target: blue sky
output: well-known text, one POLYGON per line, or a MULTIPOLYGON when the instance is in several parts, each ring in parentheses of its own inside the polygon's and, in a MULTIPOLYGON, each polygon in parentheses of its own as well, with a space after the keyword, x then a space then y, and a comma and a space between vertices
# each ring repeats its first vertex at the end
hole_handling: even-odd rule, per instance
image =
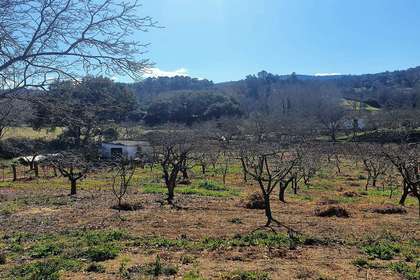
POLYGON ((361 73, 371 73, 408 68, 420 65, 420 0, 246 0, 142 0, 143 8, 139 11, 143 15, 150 15, 165 28, 153 29, 146 33, 135 34, 138 40, 151 43, 147 56, 155 63, 155 75, 187 74, 193 77, 206 78, 219 82, 244 78, 246 75, 264 70, 279 74, 288 74, 292 72, 303 74, 330 73, 356 74, 361 73))

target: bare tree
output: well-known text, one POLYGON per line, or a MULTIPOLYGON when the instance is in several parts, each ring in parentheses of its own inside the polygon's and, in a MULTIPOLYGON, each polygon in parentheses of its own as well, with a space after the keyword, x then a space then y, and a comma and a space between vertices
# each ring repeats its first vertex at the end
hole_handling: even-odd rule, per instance
POLYGON ((113 176, 112 191, 118 202, 117 206, 119 211, 122 209, 122 200, 127 193, 129 186, 135 172, 136 168, 135 164, 132 161, 122 158, 118 160, 115 168, 116 172, 113 176))
POLYGON ((157 131, 157 132, 148 135, 149 139, 153 146, 155 155, 155 159, 162 168, 164 181, 167 188, 167 200, 170 205, 174 204, 175 189, 177 185, 177 181, 179 173, 185 171, 187 161, 193 151, 194 145, 194 132, 184 129, 179 128, 178 130, 169 129, 157 131))
POLYGON ((282 225, 280 222, 273 218, 271 209, 270 200, 271 195, 280 182, 284 182, 285 178, 289 175, 291 171, 297 164, 297 158, 289 151, 281 150, 275 147, 263 147, 255 145, 253 149, 249 146, 243 149, 240 153, 240 160, 244 171, 254 180, 258 183, 264 199, 265 207, 265 214, 267 218, 266 226, 269 227, 272 222, 282 225))
POLYGON ((417 144, 401 144, 399 145, 388 145, 383 147, 382 151, 385 157, 395 166, 403 180, 403 192, 399 203, 404 206, 406 199, 410 194, 417 198, 419 205, 419 216, 420 214, 420 150, 417 144))
POLYGON ((365 171, 367 172, 367 176, 365 188, 367 192, 369 185, 376 188, 378 179, 382 176, 385 176, 389 168, 389 163, 384 156, 380 151, 380 147, 378 145, 370 144, 358 144, 357 150, 359 157, 363 163, 365 171))
POLYGON ((323 100, 316 114, 316 117, 319 122, 328 133, 332 141, 335 142, 337 141, 337 134, 342 126, 345 114, 345 109, 337 102, 323 100))
POLYGON ((70 79, 77 81, 84 74, 99 75, 125 75, 135 78, 139 78, 149 64, 147 59, 139 58, 143 54, 146 44, 135 41, 130 36, 137 31, 145 31, 156 25, 149 16, 139 17, 139 7, 141 6, 137 0, 122 1, 110 0, 13 0, 0 1, 0 98, 5 97, 22 89, 33 88, 45 89, 54 79, 70 79))
POLYGON ((92 167, 92 164, 87 161, 84 157, 75 154, 67 153, 65 154, 56 155, 49 159, 51 165, 58 169, 61 175, 69 180, 70 184, 70 195, 77 195, 77 182, 82 179, 85 178, 92 167))

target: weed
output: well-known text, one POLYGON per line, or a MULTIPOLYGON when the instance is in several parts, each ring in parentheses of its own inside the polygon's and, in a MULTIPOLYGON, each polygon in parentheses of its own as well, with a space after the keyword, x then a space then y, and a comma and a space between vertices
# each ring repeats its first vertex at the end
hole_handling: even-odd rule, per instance
POLYGON ((401 246, 396 243, 385 240, 381 240, 370 244, 365 245, 361 248, 366 254, 373 258, 377 258, 383 260, 390 260, 394 258, 399 252, 400 254, 400 247, 401 246))

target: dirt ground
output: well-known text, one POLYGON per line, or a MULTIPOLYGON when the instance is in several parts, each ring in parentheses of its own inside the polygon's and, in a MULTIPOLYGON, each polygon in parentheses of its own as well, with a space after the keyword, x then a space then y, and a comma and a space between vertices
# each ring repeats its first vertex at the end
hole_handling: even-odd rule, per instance
MULTIPOLYGON (((176 267, 176 275, 158 275, 152 279, 382 279, 406 279, 417 277, 414 270, 418 270, 419 252, 420 222, 415 201, 411 199, 406 208, 407 213, 387 215, 372 212, 373 208, 386 204, 394 204, 399 200, 396 195, 390 200, 386 195, 363 193, 364 182, 350 166, 338 176, 335 172, 315 178, 312 187, 302 187, 296 195, 288 192, 286 204, 279 202, 274 194, 272 200, 273 214, 278 220, 297 231, 304 237, 324 241, 300 243, 296 247, 259 245, 239 246, 230 245, 213 248, 196 248, 189 246, 155 246, 124 244, 117 256, 100 262, 104 269, 100 272, 87 272, 86 267, 91 261, 81 258, 82 265, 76 270, 62 269, 59 274, 62 279, 150 279, 145 276, 123 273, 135 267, 154 262, 158 255, 161 262, 176 267), (385 236, 394 236, 397 244, 405 244, 415 258, 406 262, 412 268, 411 275, 391 268, 393 263, 406 261, 407 257, 398 253, 390 260, 382 260, 366 253, 362 245, 366 240, 379 239, 385 236), (345 208, 350 214, 349 218, 329 217, 319 217, 314 214, 315 209, 329 200, 345 208), (240 276, 240 272, 257 272, 255 278, 240 276), (369 264, 357 264, 356 259, 366 259, 369 264), (345 192, 354 192, 354 197, 346 197, 345 192), (258 272, 265 272, 267 277, 258 276, 258 272), (186 256, 192 260, 185 261, 186 256)), ((249 194, 258 190, 254 184, 242 182, 240 174, 231 173, 227 184, 239 190, 241 195, 222 197, 176 194, 177 209, 163 204, 164 194, 143 193, 141 186, 132 186, 128 201, 142 204, 143 210, 121 212, 109 208, 116 202, 106 184, 102 187, 91 187, 88 183, 82 184, 76 197, 68 197, 68 184, 61 178, 52 188, 47 180, 0 184, 0 238, 0 249, 6 257, 5 264, 0 265, 0 278, 11 279, 20 279, 10 274, 13 268, 51 257, 33 258, 30 252, 37 237, 58 234, 64 235, 72 231, 121 230, 135 237, 156 237, 167 240, 187 240, 192 243, 207 239, 230 240, 238 236, 246 236, 265 224, 264 210, 246 209, 243 204, 249 194), (31 239, 23 239, 20 253, 14 252, 10 242, 18 234, 31 234, 31 239)), ((279 234, 288 235, 283 228, 277 228, 279 234)))

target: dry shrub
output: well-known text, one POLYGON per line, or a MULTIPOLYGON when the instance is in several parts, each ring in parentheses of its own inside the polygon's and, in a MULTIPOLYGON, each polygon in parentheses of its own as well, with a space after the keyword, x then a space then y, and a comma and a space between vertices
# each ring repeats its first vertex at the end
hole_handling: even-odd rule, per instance
POLYGON ((406 214, 407 212, 405 208, 401 206, 389 205, 383 205, 385 206, 376 207, 372 209, 372 212, 382 214, 406 214))
POLYGON ((331 205, 329 206, 319 207, 315 209, 315 215, 321 217, 334 217, 347 218, 350 216, 347 210, 344 208, 340 206, 336 205, 331 205))
POLYGON ((248 196, 248 197, 245 203, 245 207, 249 209, 265 209, 265 204, 264 199, 261 193, 257 192, 255 192, 248 196))

